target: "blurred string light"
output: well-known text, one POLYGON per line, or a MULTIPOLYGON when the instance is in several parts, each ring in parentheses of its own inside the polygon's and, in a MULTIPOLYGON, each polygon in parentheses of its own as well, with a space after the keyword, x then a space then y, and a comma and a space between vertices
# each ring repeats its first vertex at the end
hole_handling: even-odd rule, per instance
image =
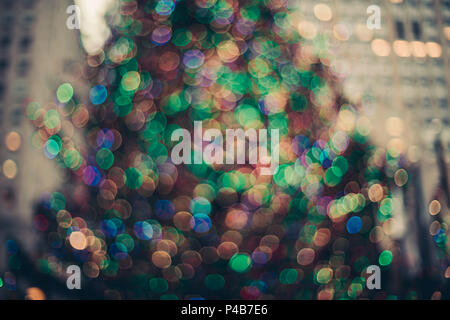
POLYGON ((15 161, 11 159, 8 159, 4 161, 2 167, 3 175, 8 179, 14 179, 18 173, 18 169, 17 165, 15 161))
POLYGON ((441 57, 442 53, 442 49, 440 44, 435 42, 428 42, 414 41, 410 42, 403 40, 396 40, 392 43, 392 47, 387 40, 377 38, 377 39, 372 40, 371 45, 372 50, 375 55, 385 57, 390 55, 392 49, 396 55, 402 58, 406 58, 412 56, 419 58, 425 58, 427 55, 432 58, 437 58, 441 57))
POLYGON ((8 133, 5 138, 5 144, 8 150, 14 152, 18 150, 19 150, 20 147, 22 142, 22 140, 21 136, 18 132, 12 131, 8 133))

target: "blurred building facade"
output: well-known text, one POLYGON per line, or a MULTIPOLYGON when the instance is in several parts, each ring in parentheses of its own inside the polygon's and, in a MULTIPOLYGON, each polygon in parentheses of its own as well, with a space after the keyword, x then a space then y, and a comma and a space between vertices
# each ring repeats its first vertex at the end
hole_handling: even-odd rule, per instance
POLYGON ((318 30, 328 30, 328 38, 335 53, 334 60, 330 62, 337 75, 342 76, 345 95, 356 104, 361 105, 363 116, 369 118, 372 125, 372 141, 390 154, 391 158, 401 158, 402 164, 409 172, 408 186, 402 189, 392 186, 396 208, 390 237, 398 241, 400 249, 404 253, 406 270, 398 270, 401 277, 422 278, 426 281, 435 281, 426 278, 426 274, 439 273, 441 280, 449 274, 448 261, 442 264, 433 239, 437 237, 432 223, 449 224, 448 201, 448 173, 450 166, 450 46, 450 1, 430 0, 348 0, 344 1, 302 1, 300 5, 303 18, 311 21, 318 30), (379 12, 379 28, 369 26, 379 12))
POLYGON ((400 137, 405 143, 394 147, 400 151, 408 153, 412 163, 420 157, 414 147, 427 149, 427 159, 421 159, 429 163, 434 155, 433 144, 436 132, 440 130, 447 158, 450 158, 450 119, 448 94, 450 90, 450 2, 437 0, 348 0, 346 1, 323 1, 318 6, 317 1, 302 1, 300 7, 304 18, 314 22, 319 30, 329 30, 329 34, 336 57, 333 63, 335 69, 346 77, 344 87, 346 95, 355 103, 361 101, 366 114, 376 117, 381 126, 375 125, 373 138, 379 145, 389 143, 391 138, 400 137), (371 30, 366 24, 372 14, 367 13, 367 8, 374 5, 380 8, 380 28, 371 30))
POLYGON ((43 107, 55 101, 55 90, 61 83, 68 82, 78 84, 81 93, 83 88, 82 75, 82 51, 79 44, 79 34, 77 30, 69 30, 66 26, 67 15, 66 10, 74 1, 60 0, 56 1, 36 0, 0 0, 0 7, 0 75, 0 151, 0 243, 0 271, 5 270, 6 262, 5 242, 13 235, 28 253, 32 251, 35 240, 33 230, 33 209, 38 199, 46 192, 54 192, 62 182, 61 172, 56 164, 47 158, 33 136, 39 133, 34 130, 27 116, 27 107, 30 102, 37 102, 43 107))
MULTIPOLYGON (((435 0, 386 0, 382 1, 334 1, 337 23, 342 23, 342 28, 348 32, 348 43, 340 47, 338 55, 345 59, 348 69, 348 78, 345 83, 345 93, 355 101, 361 100, 364 110, 374 121, 373 140, 379 145, 398 153, 404 153, 410 163, 420 163, 423 169, 438 168, 434 142, 439 132, 445 152, 446 164, 450 164, 450 114, 449 110, 450 74, 449 46, 450 34, 450 2, 435 0), (366 11, 370 5, 377 5, 381 11, 381 22, 380 29, 371 30, 366 26, 370 15, 366 11)), ((425 199, 430 200, 440 171, 427 171, 427 177, 424 182, 425 199)))

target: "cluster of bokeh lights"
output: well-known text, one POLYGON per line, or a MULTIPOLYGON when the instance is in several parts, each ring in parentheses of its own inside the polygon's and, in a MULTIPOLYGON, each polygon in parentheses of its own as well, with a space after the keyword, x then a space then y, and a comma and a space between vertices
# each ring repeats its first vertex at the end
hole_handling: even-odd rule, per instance
MULTIPOLYGON (((386 181, 390 178, 399 188, 407 184, 408 174, 394 150, 385 154, 369 144, 370 121, 340 95, 337 84, 341 76, 334 68, 329 46, 333 39, 302 18, 295 1, 262 1, 204 0, 180 2, 170 0, 150 1, 122 1, 119 14, 114 20, 115 36, 104 50, 86 58, 92 83, 87 104, 81 103, 72 84, 64 83, 57 88, 54 102, 44 106, 32 101, 25 110, 36 129, 31 142, 70 173, 67 189, 41 196, 44 209, 35 216, 34 227, 47 234, 50 253, 37 262, 42 272, 57 274, 63 272, 62 265, 76 263, 82 266, 83 275, 93 283, 104 282, 104 297, 180 299, 199 298, 285 298, 354 299, 370 295, 365 286, 365 269, 373 263, 388 269, 396 258, 397 247, 389 238, 389 225, 392 220, 392 200, 386 181), (170 161, 171 133, 178 128, 192 129, 194 121, 203 121, 203 128, 280 129, 280 165, 272 177, 260 175, 257 165, 175 165, 170 161), (108 286, 119 279, 126 281, 124 287, 108 286)), ((332 13, 327 5, 320 5, 314 11, 318 21, 330 21, 332 13)), ((431 230, 440 243, 449 243, 439 225, 431 230)), ((394 294, 382 290, 376 293, 379 298, 397 298, 394 294)), ((20 143, 20 137, 10 136, 11 148, 20 143)), ((436 203, 430 206, 430 215, 439 211, 436 203)), ((345 38, 345 32, 337 28, 334 32, 345 38)))

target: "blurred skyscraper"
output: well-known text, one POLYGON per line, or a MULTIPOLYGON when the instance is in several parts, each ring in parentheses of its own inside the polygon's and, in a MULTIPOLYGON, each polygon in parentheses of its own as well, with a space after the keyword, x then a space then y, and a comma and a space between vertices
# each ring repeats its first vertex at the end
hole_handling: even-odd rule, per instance
POLYGON ((329 29, 331 41, 335 41, 334 46, 337 59, 333 62, 336 71, 347 76, 344 87, 347 95, 355 102, 361 101, 367 114, 376 116, 380 121, 381 126, 374 125, 374 140, 398 151, 407 153, 412 163, 423 155, 425 163, 431 161, 434 156, 433 147, 434 135, 438 129, 442 129, 442 137, 447 158, 450 156, 450 126, 449 119, 450 63, 449 59, 450 21, 450 1, 428 0, 365 0, 349 0, 345 1, 322 1, 321 5, 314 1, 301 1, 301 11, 305 18, 316 24, 315 28, 322 30, 329 29), (370 30, 367 26, 367 20, 372 16, 365 11, 372 5, 380 7, 381 19, 380 29, 370 30), (402 141, 392 140, 399 137, 402 141))
MULTIPOLYGON (((82 71, 82 53, 79 43, 79 34, 77 30, 66 29, 67 8, 73 1, 60 0, 56 1, 22 0, 0 0, 0 141, 0 163, 1 167, 0 182, 0 241, 2 245, 0 251, 0 270, 5 270, 5 242, 13 234, 29 252, 33 247, 33 208, 42 193, 55 191, 62 181, 61 172, 55 163, 46 158, 35 136, 46 132, 35 132, 27 116, 27 106, 31 101, 39 103, 43 107, 55 101, 54 96, 55 89, 62 83, 69 82, 79 86, 78 93, 83 92, 82 71)), ((74 130, 69 123, 61 123, 66 130, 74 130)))
MULTIPOLYGON (((392 239, 398 239, 400 250, 405 253, 405 264, 409 270, 398 270, 401 276, 419 278, 440 268, 442 278, 447 267, 438 265, 438 256, 432 242, 436 231, 431 227, 434 221, 438 221, 439 227, 433 226, 440 230, 440 223, 449 223, 448 204, 448 170, 450 166, 450 125, 449 121, 450 63, 449 59, 450 23, 450 1, 430 0, 348 0, 344 1, 301 1, 300 5, 303 18, 309 22, 298 28, 306 35, 314 34, 314 30, 329 30, 329 38, 336 57, 330 63, 336 74, 345 78, 343 85, 346 96, 353 102, 362 106, 363 116, 370 120, 372 127, 372 141, 386 150, 388 169, 390 159, 395 162, 400 158, 403 166, 409 170, 409 184, 405 192, 393 191, 395 207, 394 217, 388 226, 382 226, 392 239), (371 6, 379 10, 380 28, 371 29, 367 21, 377 17, 371 6)), ((393 177, 396 172, 388 172, 393 177)))

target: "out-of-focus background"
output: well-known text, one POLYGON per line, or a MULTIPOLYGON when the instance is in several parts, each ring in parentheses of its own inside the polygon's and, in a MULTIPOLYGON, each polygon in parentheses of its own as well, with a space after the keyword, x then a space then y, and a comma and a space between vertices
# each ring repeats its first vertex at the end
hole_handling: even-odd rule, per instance
MULTIPOLYGON (((408 170, 410 187, 404 190, 392 185, 395 205, 394 216, 388 228, 391 240, 400 242, 402 253, 409 268, 405 273, 412 278, 427 266, 438 264, 432 235, 434 221, 447 228, 449 223, 450 115, 450 1, 444 0, 301 0, 299 7, 300 20, 299 31, 303 37, 313 39, 317 32, 326 32, 333 40, 335 59, 330 62, 330 68, 344 78, 342 90, 350 102, 361 103, 366 126, 371 126, 371 143, 391 152, 404 155, 405 166, 408 170), (379 29, 368 29, 366 23, 369 15, 366 11, 371 4, 380 7, 381 24, 379 29)), ((36 203, 43 194, 53 192, 66 183, 60 169, 41 152, 37 152, 37 135, 26 116, 26 106, 32 101, 45 104, 53 99, 56 88, 62 83, 69 82, 75 87, 79 100, 87 99, 90 85, 83 68, 87 54, 98 52, 111 35, 104 15, 119 9, 115 0, 82 0, 78 1, 54 0, 0 0, 0 244, 0 278, 8 267, 6 242, 11 238, 15 238, 32 257, 38 239, 33 227, 33 211, 36 203), (66 27, 67 8, 74 4, 81 8, 81 30, 71 30, 66 27)), ((444 278, 450 278, 450 267, 443 266, 444 278)), ((70 123, 63 123, 67 130, 76 131, 70 123)))

